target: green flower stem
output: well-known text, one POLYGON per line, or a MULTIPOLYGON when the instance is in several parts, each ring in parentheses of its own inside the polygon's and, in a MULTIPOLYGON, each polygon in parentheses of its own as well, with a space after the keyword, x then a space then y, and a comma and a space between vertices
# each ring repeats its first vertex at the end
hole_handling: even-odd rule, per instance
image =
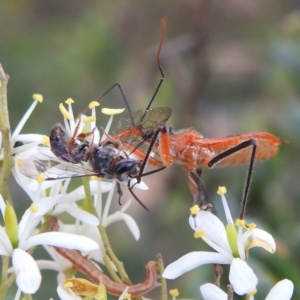
POLYGON ((104 263, 107 270, 110 276, 113 280, 114 281, 120 283, 122 283, 122 281, 116 273, 115 271, 112 267, 111 261, 108 255, 105 255, 103 258, 104 263))
POLYGON ((0 162, 0 193, 3 197, 5 201, 9 201, 12 207, 13 205, 8 188, 8 179, 14 164, 10 148, 10 127, 8 111, 7 100, 7 85, 9 77, 5 73, 0 63, 0 130, 2 134, 3 148, 3 152, 4 156, 3 161, 0 162))
POLYGON ((11 257, 3 256, 2 259, 2 274, 0 286, 0 300, 6 299, 5 298, 6 294, 8 290, 16 278, 16 274, 14 273, 8 277, 7 276, 7 271, 9 266, 10 258, 11 257))
MULTIPOLYGON (((109 263, 105 263, 107 270, 110 270, 111 268, 109 259, 114 263, 121 279, 121 282, 126 283, 124 284, 132 285, 132 284, 125 270, 122 262, 120 262, 114 253, 109 241, 108 236, 107 236, 105 227, 104 227, 100 225, 99 224, 98 229, 100 233, 108 259, 106 261, 109 263)), ((97 217, 98 217, 96 210, 94 206, 93 199, 90 190, 89 182, 89 178, 87 177, 83 177, 82 179, 86 197, 84 204, 86 210, 91 213, 97 217)), ((115 277, 117 278, 116 274, 112 274, 115 272, 112 272, 111 275, 114 279, 115 281, 115 277)))
POLYGON ((105 227, 104 227, 100 225, 98 227, 104 246, 105 250, 107 255, 114 264, 116 268, 123 283, 127 284, 128 285, 132 285, 132 283, 129 278, 125 270, 122 262, 118 260, 118 259, 114 253, 112 248, 111 247, 106 231, 105 227))
POLYGON ((86 197, 84 201, 84 206, 85 210, 97 217, 98 217, 96 210, 94 206, 93 199, 91 194, 89 182, 90 182, 90 178, 88 177, 82 177, 83 186, 85 191, 86 197))
POLYGON ((158 254, 157 257, 158 271, 161 276, 160 278, 161 288, 161 299, 163 300, 167 300, 168 298, 167 285, 166 280, 163 276, 162 278, 162 274, 164 270, 164 265, 163 261, 162 256, 161 254, 158 254))
MULTIPOLYGON (((104 245, 107 256, 105 260, 105 264, 107 269, 114 280, 118 282, 122 282, 126 284, 130 285, 132 284, 125 270, 122 262, 120 262, 114 253, 109 241, 108 236, 107 236, 105 227, 104 227, 100 225, 98 228, 104 245), (113 262, 116 267, 121 279, 119 279, 117 275, 116 275, 111 268, 109 259, 113 262)), ((94 205, 92 196, 90 190, 89 182, 89 178, 87 177, 83 177, 82 179, 86 197, 84 204, 85 204, 85 209, 97 217, 98 217, 94 205)))

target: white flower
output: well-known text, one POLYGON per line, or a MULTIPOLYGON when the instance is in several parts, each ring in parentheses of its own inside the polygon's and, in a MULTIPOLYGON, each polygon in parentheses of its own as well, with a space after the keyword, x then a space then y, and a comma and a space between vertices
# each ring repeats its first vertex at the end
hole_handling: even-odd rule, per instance
MULTIPOLYGON (((290 300, 292 296, 294 287, 293 283, 289 280, 288 279, 284 279, 276 284, 270 291, 265 299, 266 300, 290 300)), ((202 296, 204 300, 227 300, 228 296, 225 292, 215 285, 210 283, 207 283, 201 286, 200 287, 200 291, 202 296)), ((254 295, 252 295, 247 299, 251 300, 254 300, 254 295)))
MULTIPOLYGON (((115 222, 124 221, 130 231, 137 241, 140 237, 140 233, 138 225, 135 221, 126 211, 129 207, 131 203, 131 199, 124 204, 123 204, 119 210, 111 214, 109 214, 110 207, 113 199, 114 191, 114 187, 115 183, 113 181, 113 188, 109 192, 105 200, 106 201, 102 201, 101 185, 99 185, 99 194, 97 193, 93 196, 97 214, 99 219, 102 226, 107 227, 115 222), (103 202, 105 203, 102 210, 103 202)), ((103 263, 103 257, 105 252, 102 240, 98 229, 95 225, 85 222, 82 226, 77 223, 70 225, 60 225, 60 230, 65 232, 74 233, 86 236, 90 238, 95 241, 99 245, 99 249, 93 251, 89 251, 89 253, 81 253, 84 255, 88 255, 88 257, 93 259, 98 262, 103 263)))
MULTIPOLYGON (((42 102, 44 100, 43 99, 42 95, 38 94, 34 94, 33 97, 34 101, 33 102, 21 119, 11 136, 11 144, 12 154, 14 154, 20 151, 24 151, 27 147, 30 147, 39 143, 42 143, 46 141, 45 136, 40 135, 36 134, 28 134, 20 135, 20 132, 24 126, 33 111, 36 106, 38 102, 42 102), (16 142, 26 142, 27 146, 22 146, 14 148, 14 146, 16 142)), ((2 135, 0 132, 0 160, 3 160, 2 141, 2 135)))
MULTIPOLYGON (((90 251, 99 248, 98 244, 89 238, 67 233, 57 232, 50 232, 35 234, 34 230, 42 218, 34 218, 34 214, 29 208, 23 216, 22 219, 17 228, 6 228, 0 227, 0 255, 8 256, 12 256, 12 267, 17 276, 16 282, 21 291, 28 294, 32 294, 36 292, 39 287, 41 280, 41 275, 38 267, 34 259, 26 251, 32 247, 43 244, 85 251, 90 251), (17 231, 17 241, 11 241, 7 233, 16 229, 17 231), (18 244, 14 245, 15 242, 18 244)), ((6 226, 14 226, 14 221, 13 212, 9 214, 6 212, 4 218, 4 213, 7 209, 1 194, 0 196, 0 206, 3 217, 5 220, 6 226)))
MULTIPOLYGON (((13 149, 15 164, 13 171, 16 180, 32 200, 34 209, 26 211, 19 225, 19 234, 18 249, 25 251, 30 247, 39 244, 44 244, 54 261, 43 260, 36 262, 31 259, 35 266, 32 270, 39 270, 38 266, 42 269, 48 268, 57 270, 59 283, 63 278, 63 271, 71 265, 55 253, 48 245, 80 250, 96 261, 101 262, 105 253, 102 241, 97 227, 100 223, 105 227, 117 221, 124 221, 137 241, 140 236, 139 228, 131 216, 126 213, 131 201, 126 202, 119 211, 109 214, 110 207, 115 187, 116 181, 106 182, 98 180, 90 180, 89 184, 97 214, 95 216, 81 209, 75 204, 86 197, 83 185, 68 193, 71 178, 46 181, 41 175, 34 162, 41 160, 50 162, 52 158, 57 161, 57 157, 52 152, 49 146, 49 139, 37 134, 23 135, 19 134, 23 125, 18 127, 12 139, 14 143, 18 140, 24 144, 13 149), (34 235, 33 231, 45 214, 58 215, 64 212, 70 214, 77 221, 72 225, 60 225, 60 232, 50 232, 34 235), (102 194, 109 191, 105 205, 102 204, 102 194), (94 243, 92 249, 87 239, 94 243), (31 175, 30 177, 22 175, 23 173, 31 175)), ((93 132, 92 139, 95 144, 100 144, 100 133, 95 124, 95 102, 92 106, 92 116, 87 118, 82 114, 76 123, 72 109, 72 99, 67 99, 68 109, 67 111, 61 103, 60 108, 64 116, 64 124, 67 136, 73 136, 73 132, 78 129, 77 134, 83 132, 93 132)), ((72 172, 72 166, 76 175, 77 164, 66 163, 72 172)), ((6 245, 2 251, 10 254, 13 248, 6 245)), ((142 182, 134 186, 143 189, 148 187, 142 182)), ((112 119, 112 115, 104 131, 108 132, 112 119)), ((68 170, 63 170, 63 177, 68 177, 68 170)), ((4 233, 3 241, 8 240, 7 244, 12 245, 4 233)), ((40 280, 35 280, 35 289, 38 288, 40 280)), ((0 241, 0 251, 2 245, 0 241)), ((103 135, 102 139, 107 137, 103 135)))
POLYGON ((200 211, 189 218, 190 225, 195 232, 195 237, 200 237, 217 252, 207 252, 201 251, 188 253, 180 258, 176 261, 167 266, 162 276, 168 279, 174 279, 183 274, 195 268, 204 264, 227 264, 231 265, 230 270, 230 276, 229 280, 234 287, 235 292, 241 295, 246 294, 256 289, 257 279, 251 268, 247 265, 245 261, 248 256, 249 249, 256 246, 262 247, 272 253, 275 252, 276 246, 273 237, 268 233, 262 230, 256 229, 252 223, 248 228, 241 220, 238 230, 235 227, 224 195, 222 193, 222 199, 227 221, 228 223, 226 227, 215 215, 208 211, 200 211), (247 277, 244 281, 241 275, 247 277), (240 282, 235 280, 240 278, 240 282))

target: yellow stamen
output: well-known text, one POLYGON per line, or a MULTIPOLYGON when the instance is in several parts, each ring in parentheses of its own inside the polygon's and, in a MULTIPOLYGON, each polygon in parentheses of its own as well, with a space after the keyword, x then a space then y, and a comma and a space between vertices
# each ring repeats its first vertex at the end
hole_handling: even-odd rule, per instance
POLYGON ((219 186, 217 193, 219 195, 223 195, 227 193, 227 190, 225 186, 219 186))
POLYGON ((42 184, 41 183, 45 181, 45 176, 42 174, 38 174, 36 177, 36 179, 38 182, 38 183, 42 184))
POLYGON ((200 211, 200 207, 198 205, 194 205, 194 206, 190 208, 190 211, 192 215, 194 215, 198 212, 200 211))
POLYGON ((33 94, 33 99, 41 103, 42 101, 43 103, 43 96, 40 94, 33 94))
POLYGON ((48 145, 49 143, 49 137, 45 135, 42 136, 42 141, 43 145, 48 145))
POLYGON ((246 223, 244 219, 237 219, 235 223, 236 226, 246 228, 246 223))
POLYGON ((82 119, 82 122, 86 124, 89 123, 93 122, 97 119, 93 116, 88 116, 90 117, 86 117, 82 119))
POLYGON ((205 231, 201 230, 197 230, 199 231, 194 232, 194 238, 201 238, 205 236, 205 231))
POLYGON ((17 162, 18 167, 19 167, 26 161, 23 159, 18 159, 17 162))
POLYGON ((30 209, 31 212, 36 213, 38 210, 38 206, 34 204, 31 204, 30 209))
POLYGON ((131 294, 130 293, 126 293, 126 294, 123 299, 131 299, 131 294))
POLYGON ((104 114, 108 115, 112 115, 121 114, 125 109, 126 108, 120 109, 114 109, 106 108, 102 108, 101 112, 104 114))
POLYGON ((74 100, 71 98, 69 98, 64 102, 69 105, 74 103, 74 100))
POLYGON ((173 297, 178 297, 179 295, 178 289, 173 289, 169 291, 170 295, 173 297))
POLYGON ((89 103, 89 108, 91 109, 100 105, 101 104, 97 101, 93 101, 89 103))
POLYGON ((62 102, 59 106, 59 108, 64 117, 69 120, 72 121, 73 119, 72 115, 69 113, 63 105, 62 102))
POLYGON ((256 224, 254 223, 250 223, 252 224, 247 225, 247 231, 252 231, 255 227, 256 229, 256 224))

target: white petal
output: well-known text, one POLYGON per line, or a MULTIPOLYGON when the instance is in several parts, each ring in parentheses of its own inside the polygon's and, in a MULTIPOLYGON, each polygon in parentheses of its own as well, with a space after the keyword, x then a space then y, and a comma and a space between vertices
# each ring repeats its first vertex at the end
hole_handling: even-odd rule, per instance
POLYGON ((5 247, 2 245, 0 245, 0 256, 10 256, 12 252, 13 251, 7 251, 6 247, 5 247))
POLYGON ((165 279, 174 279, 187 272, 192 270, 201 265, 212 263, 219 264, 230 264, 231 260, 226 256, 219 253, 211 252, 192 252, 183 256, 176 261, 167 266, 162 275, 165 279))
POLYGON ((258 282, 258 280, 252 269, 250 268, 246 262, 238 258, 234 258, 230 267, 229 280, 233 287, 235 293, 239 294, 237 295, 242 295, 247 294, 255 290, 258 282))
POLYGON ((4 214, 6 206, 5 202, 1 194, 0 195, 0 208, 2 216, 4 219, 4 214))
MULTIPOLYGON (((74 202, 78 200, 84 199, 86 195, 85 194, 84 187, 82 186, 80 186, 65 196, 64 202, 74 202)), ((100 182, 101 186, 101 193, 104 193, 110 191, 112 188, 112 182, 108 182, 102 181, 100 182)), ((98 186, 99 182, 98 180, 91 180, 90 183, 90 187, 91 193, 92 195, 96 194, 98 190, 98 186)))
MULTIPOLYGON (((113 119, 113 115, 111 115, 108 122, 107 123, 106 128, 105 126, 104 132, 108 133, 110 129, 113 119)), ((104 141, 107 137, 105 136, 107 135, 103 134, 101 139, 100 142, 104 141)))
POLYGON ((5 228, 1 226, 0 227, 0 255, 9 256, 11 256, 13 252, 13 248, 9 239, 5 231, 5 228))
POLYGON ((245 247, 246 248, 250 249, 251 248, 260 246, 271 253, 274 253, 276 250, 276 246, 274 238, 269 233, 265 231, 260 229, 255 228, 251 231, 248 231, 244 232, 243 236, 243 240, 245 247))
POLYGON ((128 291, 129 287, 128 285, 124 290, 123 292, 118 299, 119 300, 123 300, 128 291))
MULTIPOLYGON (((38 134, 18 134, 20 135, 13 136, 11 140, 12 142, 16 142, 19 141, 24 143, 28 143, 35 142, 39 144, 43 143, 44 137, 44 135, 38 134)), ((22 147, 21 145, 20 147, 16 147, 18 148, 22 147)), ((14 149, 16 149, 15 147, 14 149)))
POLYGON ((122 204, 120 211, 123 212, 125 212, 130 206, 132 202, 132 201, 131 197, 126 203, 122 204))
MULTIPOLYGON (((103 258, 105 255, 105 251, 103 243, 101 239, 101 237, 97 227, 93 226, 88 226, 86 230, 83 232, 82 233, 85 236, 89 237, 93 240, 96 241, 99 246, 99 249, 94 250, 87 253, 85 254, 88 254, 90 258, 92 258, 96 261, 104 264, 103 259, 103 258)), ((84 251, 82 254, 84 255, 84 251)), ((80 233, 81 234, 81 230, 80 233)))
MULTIPOLYGON (((141 190, 147 190, 149 189, 147 185, 142 181, 139 183, 137 183, 137 179, 131 179, 130 182, 130 186, 135 186, 133 187, 141 190)), ((127 186, 128 182, 122 182, 120 183, 127 186)))
POLYGON ((57 205, 54 211, 53 212, 54 215, 59 214, 63 212, 66 212, 72 216, 77 220, 82 222, 84 224, 98 226, 100 222, 99 223, 99 219, 90 213, 87 212, 81 209, 76 206, 67 203, 63 203, 58 205, 57 205))
POLYGON ((96 242, 89 238, 82 236, 74 234, 59 232, 45 232, 47 233, 42 233, 32 237, 28 238, 24 246, 24 249, 28 249, 32 247, 40 244, 44 244, 48 245, 61 247, 69 249, 76 249, 82 251, 89 251, 94 250, 99 248, 99 246, 96 242))
POLYGON ((189 222, 189 223, 192 229, 196 231, 201 230, 205 231, 205 236, 210 240, 220 247, 225 251, 231 255, 233 253, 232 252, 228 243, 225 226, 224 225, 217 216, 216 216, 210 212, 201 210, 197 213, 195 217, 191 216, 190 215, 189 222))
POLYGON ((59 284, 57 288, 57 292, 61 300, 79 300, 83 299, 81 297, 76 295, 70 291, 63 288, 62 284, 59 284))
POLYGON ((36 217, 41 216, 43 216, 51 210, 52 210, 54 206, 62 201, 63 201, 64 197, 63 195, 54 195, 56 196, 48 197, 44 197, 38 200, 39 201, 35 204, 38 206, 38 210, 36 214, 36 217))
POLYGON ((34 100, 32 103, 25 113, 15 129, 12 135, 12 137, 19 134, 23 127, 26 122, 30 116, 36 105, 37 105, 38 101, 34 100))
POLYGON ((294 287, 293 282, 287 279, 286 279, 279 281, 270 291, 265 300, 290 300, 293 294, 294 287))
POLYGON ((37 260, 36 262, 40 270, 49 269, 49 270, 53 270, 59 272, 61 271, 61 267, 57 262, 48 260, 37 260))
POLYGON ((210 283, 203 284, 205 285, 200 286, 200 291, 204 300, 227 300, 228 298, 227 294, 225 292, 215 285, 210 283))
POLYGON ((139 228, 137 224, 133 218, 130 215, 123 213, 122 212, 121 217, 124 220, 130 231, 133 235, 136 240, 139 240, 140 236, 140 233, 139 228))
MULTIPOLYGON (((123 220, 126 224, 136 240, 139 240, 140 236, 140 233, 139 228, 137 224, 133 218, 129 215, 122 212, 123 210, 123 207, 122 205, 121 211, 118 211, 108 216, 102 223, 103 226, 106 227, 115 222, 123 220)), ((129 205, 131 201, 128 201, 124 206, 128 206, 129 205)), ((124 210, 125 210, 128 208, 126 207, 124 210)))
POLYGON ((17 276, 16 278, 16 282, 18 286, 23 293, 28 294, 34 294, 38 289, 40 285, 42 278, 38 267, 35 261, 31 255, 20 249, 15 249, 13 253, 12 260, 13 267, 15 272, 17 276))
MULTIPOLYGON (((43 245, 44 249, 47 251, 49 255, 52 259, 54 263, 58 265, 60 271, 63 271, 67 269, 72 267, 72 263, 70 262, 62 256, 52 247, 47 245, 43 245)), ((39 262, 38 260, 37 262, 39 262)))
POLYGON ((39 217, 35 217, 35 213, 31 212, 31 210, 27 209, 23 215, 21 220, 19 224, 18 232, 19 244, 19 248, 20 248, 24 249, 24 245, 29 236, 36 235, 35 231, 34 230, 40 221, 41 220, 41 216, 39 217))

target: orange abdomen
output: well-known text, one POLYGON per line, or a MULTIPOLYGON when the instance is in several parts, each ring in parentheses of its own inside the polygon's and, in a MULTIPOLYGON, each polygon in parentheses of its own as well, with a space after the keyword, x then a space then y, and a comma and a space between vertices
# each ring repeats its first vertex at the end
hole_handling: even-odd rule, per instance
MULTIPOLYGON (((185 131, 172 134, 174 135, 169 135, 169 150, 173 161, 182 165, 186 168, 192 168, 201 169, 208 166, 208 162, 218 155, 246 141, 253 139, 256 141, 257 148, 256 149, 255 160, 264 160, 276 155, 279 146, 281 142, 281 140, 275 136, 264 132, 255 132, 234 136, 219 138, 211 138, 205 139, 195 131, 192 129, 185 131)), ((249 163, 253 147, 249 146, 234 153, 226 157, 214 165, 217 166, 228 166, 240 164, 249 163)))

